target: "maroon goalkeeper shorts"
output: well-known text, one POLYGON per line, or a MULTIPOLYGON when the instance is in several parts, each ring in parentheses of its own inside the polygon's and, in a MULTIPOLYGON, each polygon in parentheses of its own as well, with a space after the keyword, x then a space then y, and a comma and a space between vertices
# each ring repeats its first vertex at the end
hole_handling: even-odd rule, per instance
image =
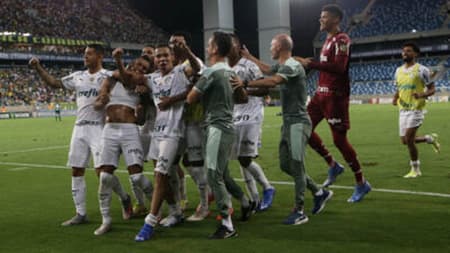
POLYGON ((311 119, 313 128, 315 128, 320 121, 325 118, 328 123, 332 129, 339 130, 346 130, 350 129, 349 112, 349 96, 340 96, 332 94, 327 93, 327 94, 316 93, 308 105, 307 110, 309 115, 311 119))

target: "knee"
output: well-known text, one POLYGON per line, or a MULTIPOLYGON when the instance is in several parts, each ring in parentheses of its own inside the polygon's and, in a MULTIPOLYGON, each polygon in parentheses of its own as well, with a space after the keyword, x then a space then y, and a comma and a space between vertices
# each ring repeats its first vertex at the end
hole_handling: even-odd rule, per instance
POLYGON ((143 170, 142 166, 138 165, 139 164, 135 164, 133 165, 132 165, 128 167, 128 171, 130 175, 141 173, 143 172, 143 170))
POLYGON ((246 168, 251 164, 252 160, 250 157, 239 157, 238 159, 241 166, 245 168, 246 168))
POLYGON ((79 177, 84 176, 85 172, 85 169, 83 168, 79 168, 73 167, 72 170, 72 176, 75 177, 79 177))

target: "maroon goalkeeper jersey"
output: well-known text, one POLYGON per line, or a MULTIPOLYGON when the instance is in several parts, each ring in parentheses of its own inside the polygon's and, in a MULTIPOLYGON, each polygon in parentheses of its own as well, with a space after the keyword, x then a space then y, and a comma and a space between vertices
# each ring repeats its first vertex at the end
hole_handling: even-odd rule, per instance
POLYGON ((317 92, 321 94, 325 93, 349 96, 350 92, 349 66, 350 56, 350 47, 351 41, 348 35, 344 32, 340 32, 329 38, 327 38, 322 48, 320 58, 320 62, 314 61, 309 64, 309 68, 320 70, 317 92))

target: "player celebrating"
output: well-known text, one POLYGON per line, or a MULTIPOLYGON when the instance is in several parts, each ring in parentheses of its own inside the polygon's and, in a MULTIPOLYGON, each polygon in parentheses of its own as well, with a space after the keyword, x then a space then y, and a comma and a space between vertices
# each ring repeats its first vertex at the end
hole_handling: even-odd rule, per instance
POLYGON ((305 186, 314 193, 314 205, 312 211, 313 214, 317 214, 324 208, 325 204, 332 196, 333 192, 318 187, 314 182, 306 173, 304 158, 306 150, 306 144, 309 138, 311 131, 311 121, 306 111, 306 76, 303 68, 292 56, 293 42, 290 36, 286 34, 279 34, 274 37, 271 42, 271 50, 272 58, 279 63, 272 67, 262 62, 250 54, 246 48, 241 51, 242 55, 247 58, 256 63, 263 72, 271 76, 263 79, 251 81, 243 81, 239 79, 233 80, 233 84, 244 83, 244 86, 253 87, 271 88, 280 85, 283 122, 279 151, 280 168, 289 175, 293 177, 295 185, 295 205, 294 209, 289 216, 285 219, 284 224, 291 225, 299 225, 307 222, 308 218, 304 212, 304 200, 305 186))
MULTIPOLYGON (((237 104, 234 106, 233 119, 236 131, 236 137, 232 151, 232 157, 237 158, 241 166, 241 173, 244 177, 247 189, 253 201, 259 208, 259 210, 267 210, 272 204, 275 188, 269 182, 262 169, 259 164, 251 159, 258 156, 258 144, 260 136, 260 132, 263 119, 263 97, 268 93, 268 89, 247 89, 248 99, 248 103, 242 104, 237 104), (261 203, 259 203, 259 195, 255 180, 263 187, 263 198, 261 203)), ((241 57, 240 53, 241 45, 239 38, 233 34, 232 37, 232 47, 228 56, 229 64, 233 70, 242 80, 249 81, 255 80, 263 78, 263 74, 255 63, 245 58, 241 57)))
POLYGON ((394 96, 393 101, 393 105, 398 105, 400 110, 399 121, 399 127, 401 140, 404 145, 407 145, 410 157, 410 163, 411 169, 409 173, 404 176, 404 178, 415 178, 421 175, 420 164, 416 143, 431 143, 436 153, 440 151, 440 145, 437 139, 439 135, 435 134, 420 136, 416 136, 418 128, 422 125, 424 118, 424 114, 423 109, 427 98, 435 93, 435 88, 434 83, 430 79, 430 72, 428 68, 416 62, 416 59, 420 53, 419 47, 414 42, 405 42, 402 47, 402 58, 405 64, 396 69, 395 76, 397 91, 394 96))
POLYGON ((348 140, 347 133, 350 127, 349 112, 350 81, 349 76, 350 45, 351 41, 347 34, 340 31, 339 26, 344 14, 338 5, 325 5, 322 9, 320 20, 320 30, 327 32, 327 38, 322 48, 319 62, 306 58, 297 57, 296 59, 305 67, 316 69, 320 71, 318 86, 314 97, 308 105, 308 113, 311 118, 313 129, 309 142, 310 146, 324 158, 329 165, 328 177, 323 185, 328 186, 335 182, 337 176, 343 172, 344 168, 338 163, 333 158, 322 142, 321 137, 313 130, 325 117, 331 129, 334 143, 341 153, 353 172, 357 183, 354 192, 347 202, 360 202, 366 194, 371 190, 370 184, 364 179, 360 164, 357 158, 357 154, 348 140))
MULTIPOLYGON (((86 184, 84 176, 86 167, 88 166, 90 155, 92 152, 94 166, 99 174, 100 160, 100 139, 104 123, 105 113, 103 110, 94 110, 94 104, 99 92, 102 82, 110 75, 107 70, 103 69, 102 64, 104 54, 104 50, 102 46, 97 44, 91 44, 86 47, 84 54, 84 64, 87 70, 75 72, 59 80, 49 74, 41 65, 37 58, 32 58, 29 63, 32 68, 34 68, 45 83, 53 88, 62 88, 75 90, 77 95, 77 117, 72 134, 70 149, 68 157, 68 166, 72 167, 72 193, 73 199, 76 209, 76 215, 72 218, 62 223, 62 226, 78 225, 88 221, 86 213, 86 184)), ((118 182, 117 176, 113 176, 113 181, 118 182)))
MULTIPOLYGON (((180 140, 184 133, 184 123, 182 120, 182 116, 184 108, 184 103, 180 102, 173 104, 164 110, 160 109, 161 97, 170 97, 183 94, 190 83, 188 77, 194 73, 198 72, 198 69, 190 69, 180 65, 173 67, 173 53, 171 49, 167 44, 156 47, 155 55, 155 59, 158 70, 149 76, 148 83, 150 87, 155 105, 157 107, 157 114, 150 148, 149 157, 156 163, 155 168, 155 188, 153 195, 151 209, 150 213, 146 216, 144 225, 135 238, 138 243, 150 239, 154 233, 154 228, 158 221, 158 213, 164 199, 168 202, 169 208, 169 216, 163 226, 169 227, 181 222, 183 218, 180 206, 176 199, 173 191, 179 190, 169 187, 169 180, 173 180, 178 177, 176 169, 174 165, 178 158, 178 149, 180 140)), ((188 59, 196 60, 192 56, 188 59)), ((190 65, 195 66, 195 62, 190 65)))

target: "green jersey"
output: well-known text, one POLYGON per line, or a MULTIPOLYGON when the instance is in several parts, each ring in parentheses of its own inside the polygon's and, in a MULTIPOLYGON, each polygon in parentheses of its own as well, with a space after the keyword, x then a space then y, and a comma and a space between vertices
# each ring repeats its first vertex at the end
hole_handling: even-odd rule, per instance
POLYGON ((231 76, 235 75, 231 68, 225 62, 219 62, 210 67, 205 69, 201 77, 195 85, 194 88, 202 94, 202 101, 205 113, 205 122, 206 126, 213 126, 225 131, 233 131, 233 108, 234 104, 233 99, 233 92, 230 80, 231 76))
POLYGON ((277 75, 281 76, 285 80, 280 86, 280 93, 282 108, 283 119, 287 119, 294 120, 297 122, 310 123, 310 119, 307 113, 306 108, 307 92, 305 71, 301 64, 295 60, 291 56, 283 65, 277 64, 272 67, 272 72, 277 75))

